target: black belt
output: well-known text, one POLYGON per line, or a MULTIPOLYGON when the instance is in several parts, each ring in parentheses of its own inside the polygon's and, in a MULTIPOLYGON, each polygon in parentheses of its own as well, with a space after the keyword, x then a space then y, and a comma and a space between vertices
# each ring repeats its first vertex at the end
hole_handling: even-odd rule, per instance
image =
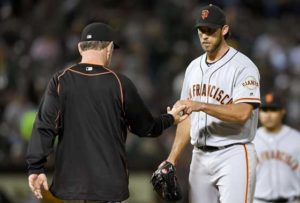
POLYGON ((197 148, 203 151, 208 152, 213 152, 218 150, 225 149, 232 146, 237 145, 243 145, 247 143, 234 143, 232 144, 231 144, 223 146, 210 146, 206 145, 202 146, 196 146, 197 148))
POLYGON ((300 198, 299 196, 294 196, 296 197, 286 198, 281 197, 276 199, 272 199, 256 198, 255 196, 255 199, 266 202, 279 203, 289 203, 287 202, 292 201, 299 200, 300 198))

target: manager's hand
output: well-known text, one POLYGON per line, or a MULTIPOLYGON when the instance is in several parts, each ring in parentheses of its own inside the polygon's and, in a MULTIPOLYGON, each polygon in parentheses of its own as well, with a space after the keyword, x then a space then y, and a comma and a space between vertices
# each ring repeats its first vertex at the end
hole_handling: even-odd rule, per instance
POLYGON ((183 105, 187 107, 184 110, 184 114, 191 114, 193 112, 197 112, 202 110, 203 108, 203 104, 202 102, 198 102, 191 100, 187 99, 189 100, 178 100, 175 104, 174 106, 181 106, 183 105))
POLYGON ((29 186, 31 190, 38 199, 42 199, 43 198, 41 190, 49 190, 48 186, 47 179, 46 175, 43 173, 41 174, 33 174, 29 175, 28 180, 29 186))
POLYGON ((186 107, 185 105, 176 105, 178 106, 173 106, 173 108, 167 107, 167 112, 173 116, 174 118, 174 124, 177 124, 181 122, 187 118, 188 116, 188 114, 184 114, 184 111, 186 107))

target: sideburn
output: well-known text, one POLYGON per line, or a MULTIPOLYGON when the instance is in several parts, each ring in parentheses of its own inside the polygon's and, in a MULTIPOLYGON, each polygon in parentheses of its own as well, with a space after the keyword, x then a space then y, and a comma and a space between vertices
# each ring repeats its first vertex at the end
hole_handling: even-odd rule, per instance
POLYGON ((221 48, 222 38, 223 36, 221 31, 219 34, 219 35, 218 39, 215 43, 212 50, 211 49, 211 53, 215 53, 216 52, 221 48))

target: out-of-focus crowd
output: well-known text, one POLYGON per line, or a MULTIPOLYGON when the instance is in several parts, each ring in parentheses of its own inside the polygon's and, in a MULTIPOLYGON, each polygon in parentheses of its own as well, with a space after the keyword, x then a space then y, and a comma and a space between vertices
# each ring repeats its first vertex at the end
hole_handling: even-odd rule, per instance
MULTIPOLYGON (((79 61, 77 46, 81 30, 88 22, 101 21, 108 23, 118 31, 120 35, 119 43, 122 49, 115 51, 113 58, 112 69, 123 73, 133 80, 145 102, 154 115, 166 111, 166 107, 173 104, 179 97, 185 69, 191 60, 202 54, 196 32, 192 27, 198 15, 198 8, 204 4, 211 3, 217 4, 226 10, 231 31, 229 44, 249 56, 259 68, 261 75, 261 92, 265 93, 272 89, 283 94, 285 98, 288 112, 286 119, 287 123, 299 129, 300 116, 300 29, 298 25, 300 18, 300 2, 296 0, 274 0, 270 1, 248 0, 207 1, 185 0, 113 0, 88 0, 84 1, 76 0, 0 0, 0 142, 0 170, 25 170, 24 156, 32 125, 38 105, 49 79, 54 72, 79 61)), ((168 153, 174 137, 174 129, 166 131, 164 135, 157 139, 136 139, 129 134, 128 143, 129 162, 132 169, 141 170, 152 170, 168 153), (129 155, 134 154, 134 158, 129 155)))

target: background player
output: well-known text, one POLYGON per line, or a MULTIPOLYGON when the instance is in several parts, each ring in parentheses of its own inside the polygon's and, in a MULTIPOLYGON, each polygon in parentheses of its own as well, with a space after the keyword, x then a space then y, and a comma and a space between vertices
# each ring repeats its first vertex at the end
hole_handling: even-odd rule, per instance
POLYGON ((188 113, 193 112, 190 117, 178 125, 175 140, 170 154, 167 160, 175 165, 178 158, 189 141, 191 135, 191 143, 194 147, 189 177, 190 191, 190 203, 244 203, 253 201, 255 181, 256 155, 252 141, 256 132, 258 116, 258 106, 260 102, 259 75, 257 68, 250 59, 227 44, 225 40, 229 32, 229 27, 226 23, 225 14, 219 7, 211 5, 200 8, 199 17, 196 25, 201 45, 205 53, 191 62, 186 71, 181 96, 181 100, 176 104, 186 104, 188 113))
POLYGON ((120 202, 128 198, 128 176, 125 146, 127 134, 127 128, 136 135, 144 137, 152 137, 159 136, 163 130, 187 117, 178 114, 184 107, 169 109, 168 114, 164 114, 154 119, 141 99, 133 83, 125 76, 114 72, 108 69, 112 55, 114 46, 117 47, 115 33, 108 25, 100 23, 92 23, 84 28, 78 48, 82 57, 81 62, 55 74, 52 78, 46 90, 37 115, 28 149, 27 158, 29 176, 28 180, 30 188, 37 198, 42 198, 42 189, 48 190, 48 184, 44 169, 47 157, 53 150, 53 146, 56 135, 58 135, 58 144, 56 153, 54 177, 50 190, 57 197, 70 203, 74 201, 77 203, 95 200, 100 203, 107 203, 120 202))
POLYGON ((300 202, 300 165, 299 167, 300 159, 300 133, 294 129, 288 126, 283 124, 283 119, 286 114, 283 103, 279 96, 272 93, 268 93, 263 97, 259 115, 260 123, 263 125, 257 130, 257 134, 254 140, 255 147, 258 155, 257 176, 257 180, 255 192, 255 203, 281 202, 292 203, 300 202))

